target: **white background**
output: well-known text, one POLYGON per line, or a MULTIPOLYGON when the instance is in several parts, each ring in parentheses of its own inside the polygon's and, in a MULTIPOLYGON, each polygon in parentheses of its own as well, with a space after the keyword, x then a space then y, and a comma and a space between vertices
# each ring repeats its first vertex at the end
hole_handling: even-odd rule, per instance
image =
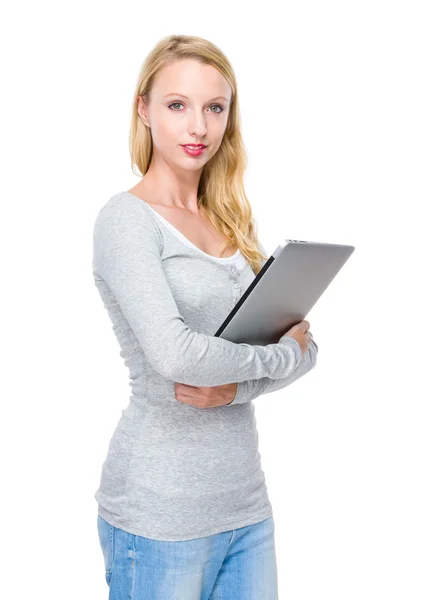
POLYGON ((128 143, 131 104, 139 70, 146 55, 161 38, 172 33, 199 35, 217 44, 230 59, 238 79, 243 134, 250 160, 245 182, 263 243, 270 254, 283 237, 353 244, 356 250, 308 318, 319 349, 317 368, 287 389, 255 399, 262 462, 274 511, 280 600, 364 600, 407 599, 432 600, 435 596, 434 384, 433 251, 434 157, 434 20, 429 2, 366 2, 235 3, 171 2, 24 2, 1 9, 2 91, 1 97, 2 207, 2 434, 2 591, 5 598, 102 599, 109 597, 96 527, 97 504, 93 497, 111 436, 129 396, 128 373, 91 275, 92 226, 98 210, 112 194, 133 186, 139 179, 131 173, 128 143))

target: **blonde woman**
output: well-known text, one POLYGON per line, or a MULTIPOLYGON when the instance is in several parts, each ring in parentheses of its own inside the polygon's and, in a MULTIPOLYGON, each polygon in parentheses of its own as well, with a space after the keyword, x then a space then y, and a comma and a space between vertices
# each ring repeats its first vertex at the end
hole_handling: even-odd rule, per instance
POLYGON ((215 45, 199 37, 176 35, 163 39, 145 59, 134 94, 130 139, 131 163, 143 177, 135 187, 115 194, 99 209, 94 228, 93 267, 94 280, 113 325, 130 378, 131 394, 110 442, 95 498, 98 503, 98 533, 103 553, 110 600, 277 600, 278 594, 273 515, 260 460, 253 399, 292 384, 316 365, 317 346, 304 320, 282 335, 278 343, 261 346, 233 343, 213 335, 268 258, 257 237, 255 223, 242 181, 247 161, 241 135, 236 79, 228 60, 215 45))

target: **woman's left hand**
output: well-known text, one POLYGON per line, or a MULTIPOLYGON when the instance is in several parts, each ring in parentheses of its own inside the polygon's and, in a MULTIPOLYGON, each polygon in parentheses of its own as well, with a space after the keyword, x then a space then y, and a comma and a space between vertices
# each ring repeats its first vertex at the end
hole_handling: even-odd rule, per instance
POLYGON ((230 404, 234 399, 237 391, 238 383, 223 384, 219 386, 207 387, 201 387, 186 385, 188 384, 175 383, 175 398, 182 403, 189 404, 198 408, 211 408, 230 404))

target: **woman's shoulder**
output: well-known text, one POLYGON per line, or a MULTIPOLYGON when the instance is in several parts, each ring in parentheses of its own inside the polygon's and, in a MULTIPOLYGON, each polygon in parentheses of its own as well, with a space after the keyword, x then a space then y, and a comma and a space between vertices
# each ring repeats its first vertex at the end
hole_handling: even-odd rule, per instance
POLYGON ((161 242, 161 234, 158 228, 149 208, 145 206, 145 202, 125 191, 120 191, 111 196, 100 208, 97 213, 94 225, 94 230, 116 231, 118 235, 121 233, 127 236, 137 229, 143 232, 147 231, 150 237, 161 242))
POLYGON ((108 210, 109 209, 113 210, 128 211, 138 213, 142 212, 149 216, 149 211, 146 210, 145 202, 139 198, 131 194, 127 191, 121 191, 112 195, 100 208, 99 212, 108 210))

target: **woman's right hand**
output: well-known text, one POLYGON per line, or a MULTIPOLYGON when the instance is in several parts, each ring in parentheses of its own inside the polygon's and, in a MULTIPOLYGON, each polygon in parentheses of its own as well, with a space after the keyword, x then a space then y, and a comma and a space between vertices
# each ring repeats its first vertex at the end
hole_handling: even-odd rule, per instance
POLYGON ((297 340, 301 348, 303 354, 307 351, 310 340, 310 334, 308 333, 310 326, 310 324, 306 319, 295 325, 283 335, 292 337, 297 340))

